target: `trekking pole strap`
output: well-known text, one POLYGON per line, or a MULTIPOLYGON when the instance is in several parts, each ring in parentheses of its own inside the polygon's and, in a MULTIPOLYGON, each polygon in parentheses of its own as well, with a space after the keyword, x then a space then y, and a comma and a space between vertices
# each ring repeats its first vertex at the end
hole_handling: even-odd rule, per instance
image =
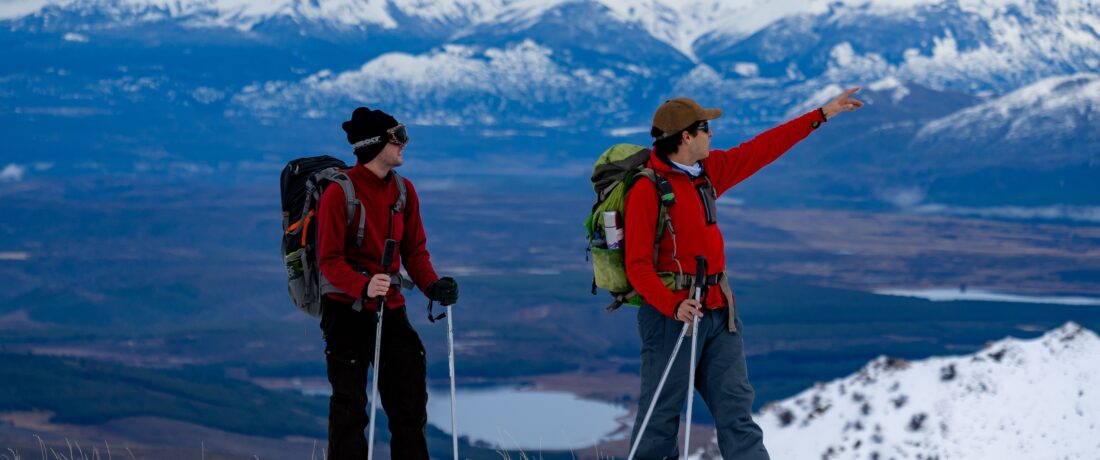
POLYGON ((429 298, 429 302, 427 307, 428 313, 428 318, 431 323, 435 323, 437 321, 448 317, 446 311, 436 316, 433 311, 434 305, 434 300, 429 298))
MULTIPOLYGON (((405 277, 399 272, 389 273, 390 281, 390 286, 398 286, 402 289, 407 290, 413 289, 415 285, 411 280, 405 277)), ((360 270, 359 273, 365 276, 369 279, 373 277, 374 274, 364 270, 360 270)))

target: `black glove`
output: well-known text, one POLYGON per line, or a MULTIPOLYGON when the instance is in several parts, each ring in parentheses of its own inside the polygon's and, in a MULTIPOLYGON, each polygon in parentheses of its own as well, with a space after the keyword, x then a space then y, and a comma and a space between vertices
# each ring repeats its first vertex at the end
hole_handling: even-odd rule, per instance
POLYGON ((452 305, 456 303, 458 298, 458 286, 455 280, 450 277, 443 277, 438 280, 428 287, 427 293, 430 300, 437 301, 446 306, 452 305))

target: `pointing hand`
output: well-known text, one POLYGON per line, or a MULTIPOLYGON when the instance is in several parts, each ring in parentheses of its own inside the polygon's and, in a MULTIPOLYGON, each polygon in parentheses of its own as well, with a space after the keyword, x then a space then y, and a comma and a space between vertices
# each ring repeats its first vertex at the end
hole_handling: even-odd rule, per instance
POLYGON ((832 100, 821 108, 827 120, 843 111, 854 111, 860 108, 865 104, 861 101, 850 96, 859 91, 860 87, 855 87, 847 90, 841 95, 832 100))

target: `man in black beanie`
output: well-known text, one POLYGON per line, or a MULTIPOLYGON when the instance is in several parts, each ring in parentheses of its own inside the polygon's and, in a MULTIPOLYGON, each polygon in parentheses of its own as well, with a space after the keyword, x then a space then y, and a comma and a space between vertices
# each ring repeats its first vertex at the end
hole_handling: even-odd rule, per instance
POLYGON ((386 297, 379 368, 379 388, 382 406, 388 417, 391 436, 391 459, 429 459, 425 434, 427 393, 425 350, 406 313, 405 299, 400 290, 401 284, 416 284, 429 299, 449 306, 457 301, 458 285, 451 277, 438 277, 431 263, 419 209, 419 201, 412 183, 392 171, 403 164, 403 151, 409 140, 406 127, 382 111, 359 107, 343 125, 358 161, 347 173, 353 184, 360 206, 351 220, 342 187, 327 187, 318 206, 318 262, 323 276, 321 325, 326 343, 327 374, 333 391, 330 401, 328 458, 338 460, 366 458, 368 448, 364 433, 369 421, 367 414, 367 372, 374 355, 376 313, 381 296, 386 297), (384 241, 394 239, 398 249, 389 267, 381 267, 384 241), (357 232, 348 232, 348 222, 360 222, 360 212, 366 217, 360 244, 357 232), (402 261, 412 282, 403 282, 399 271, 402 261))

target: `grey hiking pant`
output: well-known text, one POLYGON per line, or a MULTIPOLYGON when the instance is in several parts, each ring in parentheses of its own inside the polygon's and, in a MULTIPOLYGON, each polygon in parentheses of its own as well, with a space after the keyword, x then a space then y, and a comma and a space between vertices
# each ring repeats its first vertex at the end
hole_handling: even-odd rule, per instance
MULTIPOLYGON (((763 444, 762 431, 750 416, 755 393, 748 378, 741 332, 743 328, 740 319, 736 318, 736 333, 728 330, 729 308, 706 310, 699 322, 697 349, 696 387, 715 420, 719 449, 725 460, 768 460, 769 456, 763 444)), ((678 437, 681 413, 687 394, 690 348, 690 337, 685 337, 635 456, 637 460, 679 459, 678 437)), ((638 312, 638 327, 642 344, 641 361, 641 398, 631 439, 633 444, 661 377, 684 323, 664 315, 651 305, 643 305, 638 312)))

